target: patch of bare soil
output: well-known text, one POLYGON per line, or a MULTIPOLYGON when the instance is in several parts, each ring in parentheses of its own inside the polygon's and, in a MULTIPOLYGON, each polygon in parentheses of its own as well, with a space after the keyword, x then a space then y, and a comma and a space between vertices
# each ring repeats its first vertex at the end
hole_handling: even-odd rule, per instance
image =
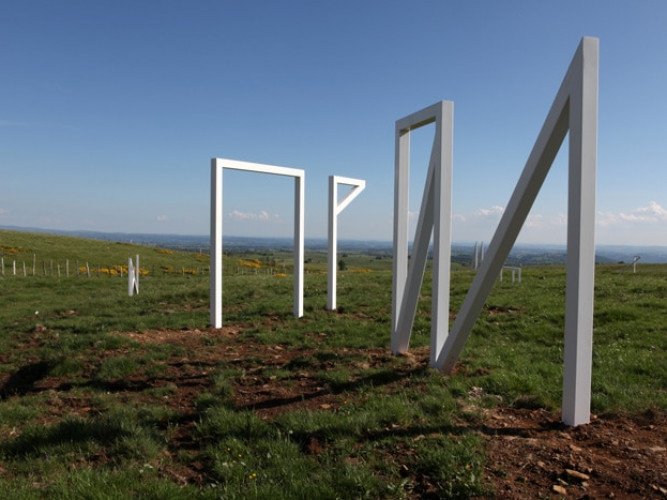
POLYGON ((486 481, 492 484, 498 497, 521 498, 555 497, 590 498, 667 498, 667 415, 663 412, 648 412, 638 416, 595 417, 590 424, 573 428, 564 426, 557 415, 541 410, 498 408, 487 413, 482 429, 486 441, 486 481))
MULTIPOLYGON (((335 359, 317 362, 313 365, 293 368, 290 376, 286 378, 263 375, 264 370, 271 367, 280 368, 290 367, 296 359, 312 358, 316 354, 316 350, 287 350, 280 346, 264 346, 270 355, 262 365, 247 370, 237 381, 235 389, 235 406, 240 409, 251 409, 264 419, 269 419, 283 413, 299 409, 335 411, 347 402, 340 394, 368 381, 364 377, 351 374, 348 380, 332 386, 323 380, 327 372, 340 369, 341 365, 335 359)), ((340 355, 354 355, 357 360, 347 364, 348 367, 362 370, 385 365, 390 354, 385 349, 340 349, 340 355)), ((411 368, 408 364, 406 369, 398 369, 396 374, 383 382, 390 383, 406 378, 411 368)))
MULTIPOLYGON (((76 387, 89 387, 119 394, 134 404, 163 402, 179 416, 171 433, 168 453, 176 457, 191 452, 192 460, 186 464, 178 460, 164 466, 163 472, 181 483, 202 483, 207 481, 206 464, 200 462, 194 428, 199 417, 196 403, 198 396, 212 386, 212 373, 226 365, 239 371, 233 382, 233 403, 237 408, 253 411, 262 419, 271 419, 282 413, 302 409, 337 411, 346 404, 347 393, 364 384, 391 389, 410 382, 410 375, 428 366, 428 349, 414 349, 398 367, 389 352, 383 349, 329 349, 326 357, 316 349, 297 349, 284 346, 259 344, 241 336, 242 326, 228 326, 221 330, 160 330, 119 334, 142 344, 172 344, 184 347, 183 351, 164 361, 163 370, 152 374, 138 373, 117 381, 99 381, 94 378, 96 366, 106 358, 118 355, 124 350, 97 352, 86 364, 86 372, 75 380, 52 375, 50 364, 37 359, 0 378, 0 397, 4 399, 36 393, 47 393, 47 410, 43 418, 43 424, 53 423, 68 415, 86 416, 99 411, 87 396, 74 396, 69 390, 76 387), (331 383, 326 372, 350 368, 350 379, 331 383), (392 365, 393 370, 368 370, 392 365), (165 392, 143 391, 167 387, 165 392)), ((542 410, 521 409, 501 407, 485 411, 481 421, 461 422, 471 432, 479 432, 486 441, 485 480, 498 498, 570 497, 575 498, 667 498, 667 413, 655 411, 636 416, 613 416, 594 418, 590 424, 572 428, 562 426, 559 415, 542 410)), ((318 454, 322 444, 311 439, 307 444, 305 452, 318 454)), ((392 461, 399 465, 410 450, 395 449, 392 461)), ((32 340, 23 347, 30 353, 33 346, 32 340)))
POLYGON ((186 347, 188 346, 201 347, 203 339, 218 339, 222 337, 233 338, 243 331, 237 326, 226 326, 217 330, 201 330, 197 329, 191 330, 187 329, 179 330, 149 330, 141 332, 127 332, 117 334, 131 339, 141 344, 174 344, 186 347))

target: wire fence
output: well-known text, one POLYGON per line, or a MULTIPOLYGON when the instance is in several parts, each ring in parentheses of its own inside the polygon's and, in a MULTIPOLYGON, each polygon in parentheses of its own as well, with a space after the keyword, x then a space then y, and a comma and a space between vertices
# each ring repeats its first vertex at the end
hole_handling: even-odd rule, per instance
MULTIPOLYGON (((35 254, 31 260, 22 260, 0 256, 0 277, 51 277, 62 278, 127 277, 128 269, 127 264, 102 264, 76 259, 38 259, 35 254)), ((225 275, 264 275, 285 276, 292 273, 292 266, 272 263, 268 265, 253 259, 239 259, 237 265, 224 265, 223 270, 225 275)), ((159 276, 210 276, 210 266, 185 266, 160 264, 158 265, 142 265, 138 270, 140 277, 159 276)))

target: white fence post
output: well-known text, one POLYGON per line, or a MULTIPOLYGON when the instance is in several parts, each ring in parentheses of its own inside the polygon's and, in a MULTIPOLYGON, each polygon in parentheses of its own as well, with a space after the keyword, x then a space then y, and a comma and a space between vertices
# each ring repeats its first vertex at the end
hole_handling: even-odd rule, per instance
POLYGON ((473 249, 472 268, 477 271, 478 265, 478 242, 475 242, 474 245, 473 249))
POLYGON ((128 296, 133 296, 134 292, 134 272, 133 263, 131 258, 128 258, 128 296))
POLYGON ((135 288, 137 295, 139 292, 140 270, 140 258, 138 253, 136 256, 136 265, 134 281, 135 283, 135 288))

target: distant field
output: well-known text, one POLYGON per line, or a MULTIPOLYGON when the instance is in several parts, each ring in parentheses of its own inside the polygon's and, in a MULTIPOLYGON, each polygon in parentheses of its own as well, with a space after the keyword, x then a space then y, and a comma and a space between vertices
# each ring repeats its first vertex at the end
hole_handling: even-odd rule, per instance
MULTIPOLYGON (((497 283, 453 375, 445 375, 426 368, 429 342, 430 276, 428 271, 412 340, 414 356, 395 357, 388 354, 391 298, 391 258, 342 252, 338 284, 339 312, 326 312, 326 254, 306 253, 305 318, 292 318, 291 254, 280 251, 225 256, 224 329, 208 330, 208 255, 65 237, 0 231, 0 253, 4 258, 4 272, 0 282, 0 487, 14 497, 213 497, 462 497, 503 493, 504 484, 525 477, 523 495, 547 496, 565 468, 584 468, 596 453, 609 453, 609 459, 635 463, 593 443, 641 436, 646 422, 647 450, 654 435, 656 452, 643 457, 654 466, 630 473, 601 465, 588 483, 562 480, 573 494, 614 491, 641 496, 656 495, 667 485, 665 453, 659 451, 667 438, 667 265, 640 265, 636 274, 626 264, 597 267, 592 411, 600 418, 589 426, 565 432, 557 425, 561 394, 563 318, 565 274, 562 266, 524 267, 523 284, 497 283), (141 257, 141 294, 129 298, 122 268, 137 252, 141 257), (519 442, 526 446, 548 434, 554 447, 574 445, 568 455, 545 448, 518 449, 512 457, 497 458, 519 442), (532 428, 510 432, 520 422, 543 422, 543 434, 532 428), (613 484, 613 474, 636 478, 613 484), (514 435, 500 448, 494 440, 514 435), (623 424, 615 439, 609 428, 623 424)), ((458 310, 474 274, 469 269, 453 265, 452 318, 458 310)))

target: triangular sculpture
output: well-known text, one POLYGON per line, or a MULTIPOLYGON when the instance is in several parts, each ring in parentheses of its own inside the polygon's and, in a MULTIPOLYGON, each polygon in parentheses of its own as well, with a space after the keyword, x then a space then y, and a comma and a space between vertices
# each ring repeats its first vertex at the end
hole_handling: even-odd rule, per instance
POLYGON ((397 121, 395 134, 396 142, 394 221, 394 247, 392 299, 392 329, 391 348, 394 353, 405 353, 408 349, 420 291, 423 280, 430 239, 433 232, 433 266, 431 342, 431 365, 435 365, 436 355, 442 348, 448 332, 451 243, 451 198, 452 168, 453 102, 442 101, 397 121), (408 214, 409 144, 411 131, 435 122, 435 133, 411 257, 408 264, 408 214))
MULTIPOLYGON (((567 263, 562 419, 566 425, 578 425, 590 422, 594 276, 595 254, 594 235, 595 213, 595 183, 597 159, 597 129, 599 42, 598 38, 584 37, 574 56, 492 240, 449 334, 445 311, 433 311, 431 354, 431 365, 448 372, 453 368, 488 296, 512 248, 565 137, 569 131, 567 263)), ((410 157, 406 147, 402 147, 397 133, 397 166, 395 210, 394 261, 394 312, 402 304, 400 311, 411 313, 403 317, 393 312, 392 351, 406 352, 421 282, 420 274, 412 272, 412 266, 423 268, 420 245, 428 239, 418 229, 409 278, 419 286, 408 287, 404 294, 406 277, 403 268, 407 258, 407 246, 399 243, 407 236, 407 173, 397 167, 410 157), (415 306, 406 307, 405 302, 414 302, 415 306)), ((449 275, 446 284, 439 282, 438 269, 444 266, 434 244, 434 275, 433 304, 449 303, 449 275)), ((421 225, 425 206, 431 199, 428 178, 420 218, 421 225)), ((435 192, 439 200, 445 195, 439 191, 435 192)))

